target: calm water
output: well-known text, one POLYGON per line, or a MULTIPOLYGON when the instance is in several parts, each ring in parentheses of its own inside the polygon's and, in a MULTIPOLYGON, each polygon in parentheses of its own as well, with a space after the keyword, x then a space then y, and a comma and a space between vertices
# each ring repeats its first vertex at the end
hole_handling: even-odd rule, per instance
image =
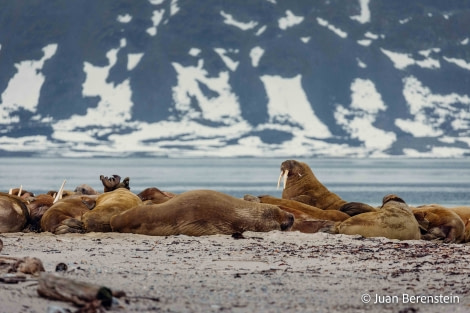
MULTIPOLYGON (((196 159, 128 158, 67 159, 63 158, 46 159, 40 158, 0 158, 0 191, 7 191, 22 184, 24 189, 37 193, 58 189, 63 180, 67 179, 66 188, 73 190, 77 185, 87 184, 100 191, 102 187, 99 176, 117 174, 123 177, 130 177, 131 190, 137 193, 148 187, 155 187, 177 193, 193 189, 213 189, 239 197, 248 194, 258 195, 265 194, 280 196, 282 191, 276 189, 281 163, 285 159, 241 158, 237 159, 213 158, 196 159)), ((349 201, 358 201, 378 205, 385 194, 394 193, 398 194, 410 204, 438 203, 449 206, 462 205, 470 205, 470 159, 297 159, 309 164, 319 180, 332 191, 349 201)))

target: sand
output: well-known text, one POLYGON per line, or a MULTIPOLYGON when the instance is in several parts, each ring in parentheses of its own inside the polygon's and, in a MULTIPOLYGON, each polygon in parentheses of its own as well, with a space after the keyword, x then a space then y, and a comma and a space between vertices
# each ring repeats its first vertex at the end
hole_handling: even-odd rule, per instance
MULTIPOLYGON (((221 235, 198 237, 179 236, 159 237, 114 233, 100 233, 53 235, 49 233, 22 233, 0 234, 4 246, 0 256, 24 257, 29 256, 41 259, 47 272, 54 272, 57 264, 63 262, 69 267, 66 272, 57 274, 79 281, 94 283, 125 292, 128 297, 116 299, 109 312, 336 312, 470 312, 470 246, 466 244, 444 244, 440 242, 416 241, 400 241, 377 238, 366 239, 359 236, 336 235, 321 233, 312 234, 274 231, 267 233, 244 233, 244 240, 221 235), (449 303, 413 303, 414 301, 453 302, 449 303), (412 298, 412 296, 427 296, 424 298, 412 298)), ((66 302, 50 300, 37 295, 37 283, 33 277, 27 281, 14 284, 0 283, 0 312, 74 312, 78 308, 66 302)))

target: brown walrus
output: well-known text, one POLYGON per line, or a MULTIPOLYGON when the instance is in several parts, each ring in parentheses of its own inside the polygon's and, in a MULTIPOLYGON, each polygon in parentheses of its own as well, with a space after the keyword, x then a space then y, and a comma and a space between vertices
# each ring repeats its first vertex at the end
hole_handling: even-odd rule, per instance
POLYGON ((81 218, 83 214, 94 208, 96 201, 96 196, 86 195, 75 196, 70 196, 62 199, 53 204, 42 216, 40 224, 41 224, 41 230, 57 234, 62 234, 74 232, 78 232, 79 233, 84 232, 81 218))
POLYGON ((26 205, 26 201, 18 196, 13 195, 6 193, 0 192, 0 233, 14 232, 18 232, 23 230, 28 223, 30 219, 28 210, 26 205))
POLYGON ((46 194, 39 194, 39 195, 27 199, 27 207, 29 212, 30 218, 30 223, 25 231, 39 232, 41 228, 40 224, 42 217, 48 209, 52 206, 54 202, 54 198, 50 195, 46 194))
POLYGON ((384 197, 382 207, 375 212, 369 212, 360 214, 352 217, 342 222, 336 224, 334 232, 337 233, 351 235, 361 235, 365 237, 385 237, 390 239, 409 240, 417 240, 421 238, 419 226, 411 210, 404 200, 395 195, 391 194, 384 197))
POLYGON ((313 206, 294 200, 282 199, 267 195, 263 195, 258 197, 261 203, 266 203, 280 206, 285 207, 291 208, 304 213, 310 217, 321 220, 343 221, 351 217, 345 213, 335 210, 323 210, 313 206))
POLYGON ((294 200, 325 210, 339 210, 339 208, 347 202, 339 197, 338 195, 330 191, 316 178, 311 169, 306 163, 295 161, 297 160, 287 160, 282 163, 280 168, 281 172, 278 183, 278 188, 281 178, 284 178, 284 189, 282 194, 282 198, 290 200, 294 200))
POLYGON ((464 223, 465 227, 465 231, 464 238, 463 242, 470 242, 470 207, 466 206, 459 206, 455 207, 452 207, 448 209, 456 213, 461 218, 464 223))
POLYGON ((112 231, 159 236, 176 235, 180 234, 194 236, 221 234, 229 235, 246 231, 265 232, 273 230, 289 230, 295 221, 293 215, 282 210, 277 206, 247 201, 220 192, 209 190, 194 190, 185 192, 161 204, 145 205, 140 205, 111 218, 112 231))
POLYGON ((465 225, 461 217, 454 211, 436 204, 429 205, 424 205, 412 209, 413 214, 418 222, 423 233, 421 238, 427 240, 442 239, 447 243, 458 243, 465 240, 465 225))
POLYGON ((266 196, 256 197, 248 194, 244 196, 244 200, 249 201, 260 203, 264 203, 273 204, 279 206, 282 210, 292 214, 294 217, 294 223, 290 230, 293 231, 299 231, 305 233, 315 233, 324 230, 328 230, 335 222, 333 221, 325 220, 313 217, 305 212, 294 208, 291 206, 285 206, 281 204, 284 201, 288 202, 293 201, 308 208, 304 211, 308 212, 311 207, 321 212, 329 212, 333 213, 336 212, 340 213, 342 212, 332 210, 326 211, 316 208, 307 205, 303 203, 297 202, 293 200, 280 199, 274 197, 266 196), (268 197, 274 199, 274 203, 262 202, 260 198, 268 199, 264 197, 268 197), (276 199, 281 200, 280 202, 275 201, 276 199))
POLYGON ((134 207, 143 204, 140 198, 126 188, 120 188, 115 190, 104 193, 100 195, 96 198, 96 204, 93 210, 85 212, 81 218, 86 232, 110 232, 111 231, 110 221, 111 217, 134 207))
MULTIPOLYGON (((437 204, 429 204, 416 207, 410 207, 420 227, 422 235, 422 239, 427 240, 442 239, 446 242, 467 242, 470 238, 470 225, 469 221, 470 215, 470 207, 465 207, 447 208, 437 204)), ((375 212, 381 210, 364 203, 355 202, 351 202, 342 206, 341 211, 353 216, 370 212, 375 212)))

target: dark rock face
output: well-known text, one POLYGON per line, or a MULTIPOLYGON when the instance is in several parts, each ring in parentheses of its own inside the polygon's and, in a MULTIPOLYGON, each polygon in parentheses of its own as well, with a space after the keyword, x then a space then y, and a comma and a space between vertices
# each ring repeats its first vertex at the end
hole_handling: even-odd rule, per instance
POLYGON ((293 153, 308 155, 397 155, 460 156, 469 154, 470 60, 470 4, 463 1, 379 1, 301 0, 282 3, 267 0, 186 2, 161 0, 131 2, 123 0, 105 1, 52 0, 48 1, 8 1, 0 4, 0 155, 23 154, 46 154, 73 155, 85 152, 96 155, 126 154, 163 155, 200 153, 211 155, 257 155, 269 152, 274 156, 293 153))

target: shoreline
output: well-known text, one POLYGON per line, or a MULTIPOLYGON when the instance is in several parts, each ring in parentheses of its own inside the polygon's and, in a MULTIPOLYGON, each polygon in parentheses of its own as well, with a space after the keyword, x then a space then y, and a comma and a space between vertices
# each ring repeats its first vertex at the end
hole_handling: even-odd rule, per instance
MULTIPOLYGON (((374 312, 417 312, 410 309, 429 312, 440 312, 444 311, 467 312, 470 305, 470 288, 467 284, 470 259, 470 245, 422 241, 403 241, 355 236, 272 231, 267 233, 244 232, 245 239, 235 239, 230 236, 219 235, 198 237, 178 236, 158 237, 116 233, 96 233, 55 235, 48 233, 16 233, 0 234, 4 246, 0 256, 37 257, 43 262, 46 272, 54 272, 57 263, 67 263, 68 271, 60 275, 79 281, 104 285, 112 290, 123 290, 128 297, 118 299, 109 312, 147 312, 156 310, 174 312, 374 312), (388 302, 405 294, 416 296, 459 296, 459 303, 434 303, 388 302), (376 297, 383 297, 385 303, 373 303, 376 297), (368 294, 372 299, 367 304, 363 297, 368 294)), ((48 308, 68 308, 73 312, 78 309, 65 302, 51 300, 38 296, 34 280, 15 284, 0 283, 0 301, 5 312, 47 312, 48 308)))

